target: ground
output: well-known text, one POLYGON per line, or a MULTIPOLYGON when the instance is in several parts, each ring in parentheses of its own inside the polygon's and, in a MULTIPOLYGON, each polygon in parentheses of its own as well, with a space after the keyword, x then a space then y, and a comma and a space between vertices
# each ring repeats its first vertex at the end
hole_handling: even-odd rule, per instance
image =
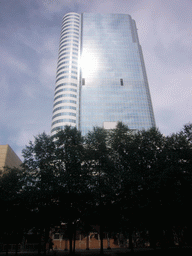
MULTIPOLYGON (((134 253, 133 254, 144 256, 159 256, 172 255, 170 254, 177 255, 175 254, 185 256, 192 255, 192 248, 187 247, 189 248, 177 248, 163 249, 165 250, 160 249, 160 248, 155 251, 152 249, 134 249, 134 253)), ((132 255, 131 251, 128 249, 114 249, 110 250, 104 250, 104 254, 102 255, 111 256, 132 255)), ((101 251, 97 250, 88 250, 90 251, 82 250, 77 250, 75 254, 77 256, 99 256, 101 251)), ((63 251, 55 251, 57 250, 49 252, 45 255, 50 256, 62 256, 69 255, 69 252, 63 251)), ((39 254, 36 252, 18 252, 18 256, 36 256, 39 254)), ((9 255, 15 255, 15 252, 9 252, 8 256, 9 255)), ((0 255, 6 255, 6 253, 4 252, 0 252, 0 255)), ((43 253, 40 254, 43 256, 43 253)))

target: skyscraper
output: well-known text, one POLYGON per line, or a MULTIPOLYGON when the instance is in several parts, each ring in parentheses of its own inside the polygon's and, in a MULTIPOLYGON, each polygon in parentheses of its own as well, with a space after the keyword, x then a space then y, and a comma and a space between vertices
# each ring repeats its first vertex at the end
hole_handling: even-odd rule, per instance
POLYGON ((147 129, 155 126, 155 122, 142 52, 137 33, 137 30, 135 22, 130 15, 122 14, 105 14, 85 13, 81 14, 73 13, 69 13, 64 16, 62 26, 59 50, 53 111, 52 128, 51 132, 53 134, 66 125, 76 126, 85 134, 95 126, 107 128, 114 127, 119 120, 128 125, 129 129, 147 129))

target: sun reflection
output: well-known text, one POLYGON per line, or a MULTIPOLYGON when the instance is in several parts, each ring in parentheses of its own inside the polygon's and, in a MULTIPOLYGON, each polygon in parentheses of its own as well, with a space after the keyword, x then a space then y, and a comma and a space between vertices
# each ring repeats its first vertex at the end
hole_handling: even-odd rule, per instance
POLYGON ((88 49, 84 49, 81 57, 80 64, 81 69, 82 73, 82 77, 84 77, 84 78, 90 75, 91 74, 96 72, 98 68, 98 58, 92 49, 91 51, 88 49))

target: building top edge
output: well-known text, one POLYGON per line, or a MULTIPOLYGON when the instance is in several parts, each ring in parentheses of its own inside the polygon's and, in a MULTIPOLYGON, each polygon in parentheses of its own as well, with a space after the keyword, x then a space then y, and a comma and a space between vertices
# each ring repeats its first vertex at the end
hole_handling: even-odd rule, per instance
POLYGON ((121 15, 132 16, 130 14, 124 13, 104 13, 100 12, 102 13, 92 12, 86 12, 80 13, 72 12, 68 12, 70 13, 66 13, 63 17, 63 19, 68 15, 72 14, 70 15, 76 14, 74 15, 79 15, 79 16, 83 14, 93 14, 98 15, 96 14, 105 15, 121 15))

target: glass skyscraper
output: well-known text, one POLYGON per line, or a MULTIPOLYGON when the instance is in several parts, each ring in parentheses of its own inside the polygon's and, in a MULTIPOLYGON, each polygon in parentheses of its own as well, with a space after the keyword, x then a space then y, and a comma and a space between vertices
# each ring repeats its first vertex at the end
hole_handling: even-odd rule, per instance
POLYGON ((69 13, 64 16, 62 26, 56 80, 55 94, 53 111, 52 130, 52 135, 66 125, 76 126, 85 134, 96 126, 112 129, 118 121, 122 121, 131 129, 147 129, 155 126, 155 122, 142 52, 137 33, 137 30, 135 22, 130 15, 122 14, 105 14, 85 13, 81 14, 69 13))

